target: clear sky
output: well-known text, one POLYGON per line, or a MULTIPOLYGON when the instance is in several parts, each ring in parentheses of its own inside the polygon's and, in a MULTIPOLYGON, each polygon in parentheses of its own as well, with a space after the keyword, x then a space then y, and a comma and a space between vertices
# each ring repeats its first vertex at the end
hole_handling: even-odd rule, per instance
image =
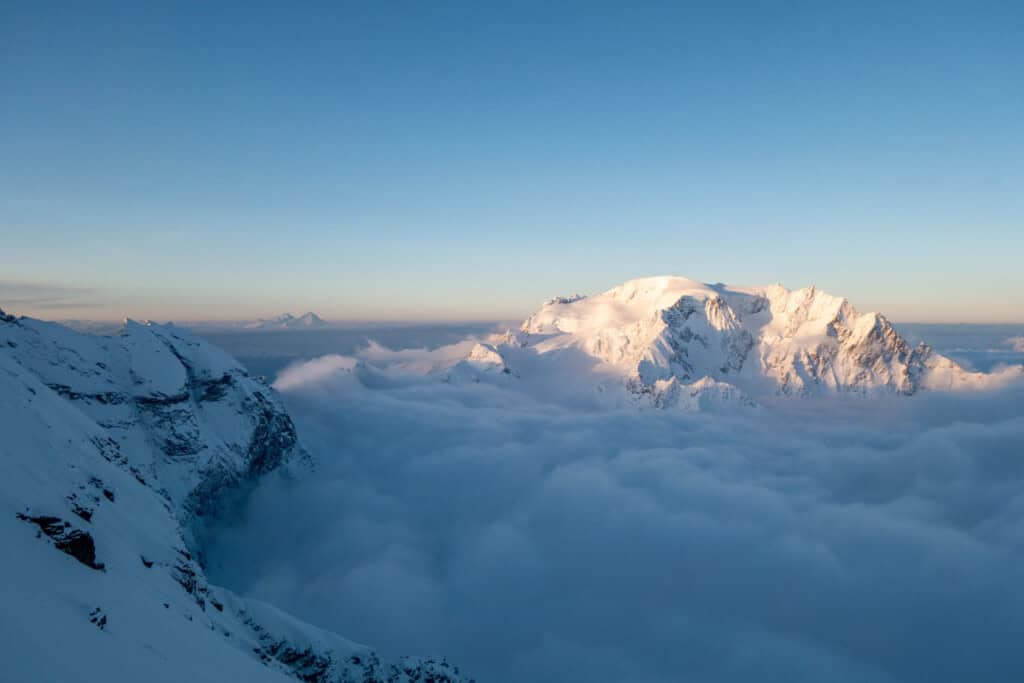
POLYGON ((664 273, 736 284, 815 285, 904 321, 1023 321, 1024 312, 1024 2, 537 3, 439 2, 265 3, 51 3, 0 1, 0 307, 47 318, 237 319, 313 309, 328 319, 500 319, 524 316, 551 295, 600 291, 630 278, 664 273))

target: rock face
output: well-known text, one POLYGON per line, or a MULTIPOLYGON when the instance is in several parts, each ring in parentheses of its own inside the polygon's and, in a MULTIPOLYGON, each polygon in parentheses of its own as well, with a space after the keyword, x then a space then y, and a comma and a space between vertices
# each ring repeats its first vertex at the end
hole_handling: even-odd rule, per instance
POLYGON ((655 277, 630 281, 596 296, 554 298, 523 323, 516 346, 532 348, 538 355, 579 352, 596 362, 602 372, 622 376, 633 393, 651 396, 655 403, 674 402, 681 395, 711 393, 719 398, 729 394, 724 385, 733 386, 737 396, 774 394, 807 396, 828 393, 892 393, 909 395, 925 389, 959 389, 984 384, 984 375, 968 372, 925 345, 910 347, 885 317, 876 313, 860 314, 847 300, 811 287, 792 291, 780 286, 738 287, 705 284, 678 277, 655 277))
POLYGON ((219 493, 275 469, 309 464, 309 456, 299 447, 294 425, 272 390, 252 378, 230 357, 178 327, 127 322, 120 337, 82 335, 56 324, 21 318, 0 326, 0 346, 10 358, 103 429, 104 456, 128 469, 141 482, 160 482, 160 490, 189 534, 198 518, 212 511, 219 493))
POLYGON ((3 663, 10 680, 222 680, 387 681, 465 681, 444 661, 408 659, 386 664, 369 648, 295 620, 269 606, 238 597, 207 582, 202 564, 202 518, 215 514, 225 495, 263 476, 303 476, 312 466, 275 391, 252 378, 230 357, 178 327, 127 322, 120 336, 86 336, 55 324, 0 314, 0 530, 5 546, 2 598, 6 614, 0 636, 18 656, 3 663))

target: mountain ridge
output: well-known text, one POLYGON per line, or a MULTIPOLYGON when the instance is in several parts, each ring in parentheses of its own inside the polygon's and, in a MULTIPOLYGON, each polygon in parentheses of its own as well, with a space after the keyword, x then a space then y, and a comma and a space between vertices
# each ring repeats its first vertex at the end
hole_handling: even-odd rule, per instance
POLYGON ((313 312, 309 311, 299 316, 294 316, 287 312, 270 319, 262 319, 243 325, 247 329, 283 330, 292 329, 318 329, 330 327, 330 324, 313 312))
MULTIPOLYGON (((631 394, 660 407, 680 404, 680 396, 698 397, 710 392, 718 398, 736 396, 739 403, 750 404, 753 398, 773 395, 810 397, 831 394, 914 394, 924 390, 961 390, 991 386, 993 376, 968 371, 923 343, 911 347, 884 315, 875 312, 861 313, 844 297, 833 296, 813 286, 792 290, 779 285, 734 287, 721 283, 708 284, 673 275, 634 279, 595 295, 550 298, 514 332, 488 339, 488 351, 498 355, 489 364, 515 374, 516 364, 509 359, 525 349, 556 364, 559 357, 580 356, 571 363, 589 363, 594 374, 619 377, 631 394)), ((467 358, 470 368, 481 364, 467 358)))
POLYGON ((6 609, 0 635, 20 656, 4 664, 11 680, 146 680, 370 682, 461 681, 468 680, 443 660, 411 657, 384 662, 373 649, 304 623, 276 609, 208 583, 203 564, 203 523, 216 515, 225 498, 267 476, 305 477, 314 467, 274 389, 253 378, 231 357, 179 327, 126 321, 122 334, 111 337, 81 334, 57 324, 0 314, 0 412, 5 418, 4 438, 0 441, 0 525, 6 544, 1 595, 6 609), (66 656, 52 657, 55 646, 66 656))

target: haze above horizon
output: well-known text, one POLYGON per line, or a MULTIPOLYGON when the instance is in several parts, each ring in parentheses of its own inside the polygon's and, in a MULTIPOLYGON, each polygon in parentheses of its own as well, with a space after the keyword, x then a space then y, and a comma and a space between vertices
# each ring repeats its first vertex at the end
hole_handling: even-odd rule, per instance
POLYGON ((201 5, 8 6, 0 23, 0 82, 7 106, 0 110, 0 308, 41 318, 239 320, 310 311, 333 320, 516 320, 552 296, 600 292, 632 278, 664 274, 739 285, 779 282, 790 288, 815 286, 903 322, 1024 322, 1024 80, 1024 43, 1018 39, 1024 8, 1016 3, 889 4, 688 5, 526 4, 501 8, 476 4, 356 3, 304 8, 201 5))

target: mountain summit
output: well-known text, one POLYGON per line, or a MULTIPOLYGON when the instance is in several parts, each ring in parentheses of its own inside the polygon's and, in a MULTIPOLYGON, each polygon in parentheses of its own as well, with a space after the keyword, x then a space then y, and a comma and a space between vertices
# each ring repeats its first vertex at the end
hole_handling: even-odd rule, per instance
POLYGON ((657 406, 725 401, 770 395, 803 396, 842 393, 911 395, 925 389, 944 390, 968 389, 989 385, 992 376, 970 372, 925 345, 910 346, 882 314, 858 312, 847 300, 811 287, 793 290, 777 285, 745 287, 702 283, 681 277, 665 276, 632 280, 597 295, 561 297, 548 301, 522 324, 519 332, 490 340, 492 347, 514 372, 517 368, 513 357, 526 351, 540 359, 590 370, 593 376, 620 378, 633 397, 648 398, 657 406))

